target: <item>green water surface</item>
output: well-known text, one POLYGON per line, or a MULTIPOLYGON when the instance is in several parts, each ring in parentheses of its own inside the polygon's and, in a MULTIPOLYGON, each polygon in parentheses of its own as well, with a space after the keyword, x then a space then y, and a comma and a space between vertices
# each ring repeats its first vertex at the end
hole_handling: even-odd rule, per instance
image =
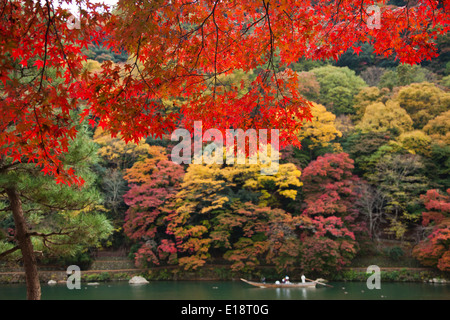
MULTIPOLYGON (((418 283, 402 283, 382 282, 380 289, 368 289, 365 282, 345 282, 329 283, 334 288, 319 286, 315 288, 261 288, 253 287, 240 281, 215 282, 211 281, 154 281, 144 285, 131 285, 126 282, 107 282, 92 286, 82 283, 80 289, 68 289, 65 284, 52 285, 42 284, 42 300, 49 300, 178 300, 377 300, 381 299, 392 300, 450 300, 450 285, 446 284, 418 283)), ((26 289, 24 284, 10 284, 8 285, 0 285, 0 300, 18 300, 26 298, 26 289)))

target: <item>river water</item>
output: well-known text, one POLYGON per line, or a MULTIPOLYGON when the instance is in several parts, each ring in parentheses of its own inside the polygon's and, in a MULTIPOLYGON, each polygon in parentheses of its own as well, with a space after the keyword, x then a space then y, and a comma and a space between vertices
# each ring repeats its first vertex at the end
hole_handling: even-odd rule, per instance
MULTIPOLYGON (((381 282, 381 289, 368 289, 365 282, 341 282, 329 283, 333 288, 318 285, 316 288, 261 288, 253 287, 240 281, 226 281, 222 282, 206 281, 154 281, 144 285, 131 285, 126 282, 109 282, 93 285, 81 284, 81 289, 68 289, 65 284, 52 285, 42 284, 42 300, 49 300, 450 300, 450 286, 449 284, 381 282)), ((24 284, 10 284, 8 285, 0 285, 0 300, 20 300, 26 298, 26 289, 24 284)))

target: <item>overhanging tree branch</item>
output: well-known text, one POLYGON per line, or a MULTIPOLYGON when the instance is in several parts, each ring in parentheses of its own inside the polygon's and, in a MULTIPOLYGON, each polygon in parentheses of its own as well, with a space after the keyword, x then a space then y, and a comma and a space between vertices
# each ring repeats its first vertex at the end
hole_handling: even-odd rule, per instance
POLYGON ((8 250, 1 253, 0 254, 0 260, 4 258, 6 256, 13 253, 21 248, 18 246, 16 246, 8 250))

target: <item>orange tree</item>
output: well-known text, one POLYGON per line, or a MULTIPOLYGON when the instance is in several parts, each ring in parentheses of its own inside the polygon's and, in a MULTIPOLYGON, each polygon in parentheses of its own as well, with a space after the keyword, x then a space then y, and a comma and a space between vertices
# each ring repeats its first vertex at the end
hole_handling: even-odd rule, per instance
POLYGON ((293 216, 283 209, 296 199, 298 190, 301 185, 299 178, 301 172, 292 164, 282 164, 276 174, 271 176, 260 175, 261 165, 248 164, 223 166, 218 164, 208 165, 193 164, 188 167, 179 191, 173 201, 174 211, 166 216, 167 233, 175 237, 179 264, 186 269, 195 269, 202 266, 209 261, 222 258, 232 263, 231 268, 235 270, 249 270, 260 264, 273 263, 280 270, 296 262, 298 240, 295 232, 297 227, 307 223, 307 221, 293 216))

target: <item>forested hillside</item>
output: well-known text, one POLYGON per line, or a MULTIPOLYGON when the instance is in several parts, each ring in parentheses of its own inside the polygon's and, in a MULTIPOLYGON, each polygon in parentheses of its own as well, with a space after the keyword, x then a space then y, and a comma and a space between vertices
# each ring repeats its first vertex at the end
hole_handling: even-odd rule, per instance
MULTIPOLYGON (((104 204, 114 218, 116 227, 121 229, 112 236, 114 246, 127 245, 137 265, 145 267, 171 265, 194 269, 208 263, 224 263, 234 270, 247 270, 259 265, 273 265, 280 270, 296 265, 308 272, 327 274, 350 265, 355 257, 379 255, 383 262, 412 256, 422 265, 450 271, 449 241, 450 177, 449 115, 450 41, 449 36, 440 38, 439 57, 421 65, 402 65, 393 60, 375 59, 370 46, 364 45, 360 56, 348 51, 337 61, 320 62, 303 60, 290 66, 299 76, 302 94, 314 103, 311 122, 306 121, 300 133, 302 148, 288 146, 282 150, 279 170, 275 176, 262 176, 257 165, 177 165, 170 161, 171 149, 175 143, 170 138, 142 140, 139 144, 125 145, 119 138, 113 139, 98 127, 93 138, 99 146, 101 175, 100 186, 106 200, 104 204)), ((241 81, 246 84, 241 90, 250 90, 246 86, 259 70, 247 73, 237 71, 221 80, 222 85, 241 81)))
MULTIPOLYGON (((94 246, 80 241, 77 246, 64 251, 46 250, 45 240, 36 246, 45 252, 40 263, 72 262, 88 266, 91 253, 97 250, 125 247, 139 267, 178 265, 183 268, 194 269, 208 263, 228 264, 232 270, 247 270, 259 265, 273 265, 280 271, 295 265, 310 273, 328 274, 350 265, 355 258, 375 254, 398 258, 412 255, 419 263, 445 271, 450 271, 450 174, 450 91, 449 37, 441 37, 439 57, 422 65, 408 66, 388 60, 375 60, 369 46, 362 45, 363 53, 359 55, 349 52, 337 61, 318 62, 303 60, 290 66, 299 76, 301 93, 314 103, 311 122, 305 122, 300 134, 302 148, 288 146, 282 150, 278 174, 271 176, 262 176, 257 165, 177 165, 170 160, 170 152, 174 143, 168 135, 160 139, 143 139, 139 144, 123 142, 119 137, 113 138, 96 125, 89 127, 89 145, 96 150, 89 168, 93 189, 98 193, 89 210, 103 213, 84 217, 106 217, 112 225, 109 238, 94 246), (394 245, 386 246, 384 240, 393 240, 394 245)), ((32 218, 33 229, 44 230, 60 219, 44 213, 45 204, 32 218)), ((91 48, 87 68, 98 68, 108 51, 91 48)), ((221 79, 222 83, 241 81, 247 83, 258 71, 248 73, 236 72, 221 79)), ((8 250, 8 229, 12 221, 6 217, 2 218, 3 235, 1 247, 8 250)), ((87 143, 73 148, 79 155, 86 152, 87 143)), ((27 188, 43 183, 32 177, 27 188)), ((69 193, 61 206, 71 208, 69 193)), ((42 189, 29 196, 42 197, 42 189)), ((49 209, 55 209, 57 204, 53 202, 49 209)))

